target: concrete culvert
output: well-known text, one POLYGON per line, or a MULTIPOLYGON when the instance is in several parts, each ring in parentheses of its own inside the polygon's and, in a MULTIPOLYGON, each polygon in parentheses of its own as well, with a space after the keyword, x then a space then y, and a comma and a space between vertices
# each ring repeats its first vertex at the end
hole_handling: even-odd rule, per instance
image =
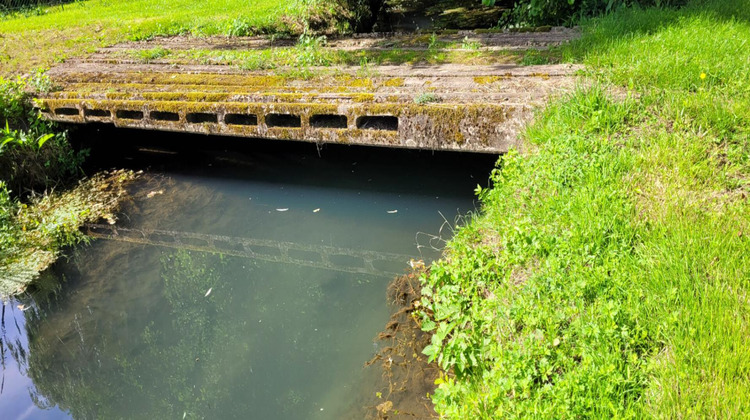
POLYGON ((358 118, 357 119, 357 128, 360 129, 380 130, 397 131, 398 129, 398 118, 393 116, 363 116, 358 118))
POLYGON ((286 114, 268 114, 266 117, 266 123, 268 127, 301 128, 301 120, 300 116, 296 115, 286 114))
POLYGON ((150 112, 150 119, 158 121, 172 121, 174 122, 179 121, 179 116, 177 113, 171 112, 155 111, 150 112))
POLYGON ((111 113, 109 110, 101 109, 85 109, 84 111, 84 115, 88 117, 93 117, 106 118, 111 117, 111 113))
POLYGON ((348 126, 347 116, 343 115, 327 115, 313 115, 310 119, 310 123, 311 127, 316 128, 325 128, 342 129, 346 129, 348 126))
POLYGON ((195 124, 204 123, 218 123, 218 118, 216 114, 210 113, 189 113, 185 116, 188 123, 197 123, 195 124))
POLYGON ((226 114, 224 120, 226 124, 234 125, 238 125, 257 126, 258 122, 257 116, 253 114, 226 114))
POLYGON ((144 115, 143 112, 139 111, 127 110, 118 110, 116 113, 117 118, 119 119, 138 120, 143 119, 144 115))
POLYGON ((56 115, 69 116, 77 116, 81 114, 77 108, 71 108, 65 107, 67 108, 59 108, 55 109, 55 113, 56 115))

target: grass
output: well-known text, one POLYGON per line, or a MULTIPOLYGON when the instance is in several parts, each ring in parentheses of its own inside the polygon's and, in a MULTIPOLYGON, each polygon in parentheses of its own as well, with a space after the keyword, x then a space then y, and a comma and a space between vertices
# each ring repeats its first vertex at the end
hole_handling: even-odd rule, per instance
POLYGON ((22 292, 38 275, 55 261, 62 247, 76 244, 87 239, 79 229, 84 223, 106 219, 113 224, 119 204, 127 195, 126 186, 136 179, 136 174, 129 171, 114 171, 101 173, 79 182, 78 186, 64 192, 55 192, 32 198, 28 204, 22 204, 11 197, 4 183, 0 181, 0 246, 0 298, 4 299, 22 292))
POLYGON ((39 67, 47 67, 71 57, 94 51, 96 48, 127 40, 138 40, 153 37, 188 33, 196 36, 217 35, 246 35, 269 32, 301 32, 303 22, 307 15, 318 6, 315 0, 297 0, 289 2, 281 2, 269 0, 255 0, 251 2, 240 0, 223 0, 208 2, 193 0, 90 0, 67 5, 47 8, 45 13, 38 16, 18 16, 0 19, 0 34, 3 40, 0 49, 0 76, 5 76, 24 73, 39 67))
POLYGON ((441 378, 432 400, 445 418, 740 418, 750 411, 750 302, 747 297, 750 286, 750 89, 750 57, 747 53, 750 36, 750 2, 694 1, 682 9, 628 9, 583 23, 584 37, 561 51, 566 60, 587 63, 591 82, 548 106, 526 132, 527 149, 503 156, 492 176, 493 188, 479 191, 483 210, 457 231, 443 258, 424 279, 423 327, 436 333, 425 351, 451 373, 441 378))
POLYGON ((149 63, 162 58, 166 57, 170 54, 169 50, 162 47, 157 47, 150 49, 142 50, 138 50, 133 53, 134 57, 138 60, 144 63, 149 63))

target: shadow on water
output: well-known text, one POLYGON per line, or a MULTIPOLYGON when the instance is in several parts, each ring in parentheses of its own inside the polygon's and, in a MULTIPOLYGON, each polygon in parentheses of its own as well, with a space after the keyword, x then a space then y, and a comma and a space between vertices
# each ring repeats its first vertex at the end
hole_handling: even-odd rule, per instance
POLYGON ((379 191, 394 193, 429 194, 436 192, 464 196, 479 184, 486 185, 490 171, 497 159, 497 155, 381 148, 349 145, 316 144, 301 142, 225 137, 163 132, 145 135, 143 130, 115 129, 108 125, 91 124, 75 130, 72 137, 79 147, 92 149, 87 164, 87 171, 117 167, 234 179, 250 177, 266 182, 314 187, 379 191), (300 176, 300 171, 314 172, 315 176, 300 176))
POLYGON ((2 330, 5 381, 0 391, 0 410, 5 413, 29 413, 30 418, 211 418, 312 419, 364 418, 372 404, 362 393, 380 386, 378 369, 363 369, 363 364, 382 351, 383 343, 374 339, 391 316, 385 292, 395 273, 407 271, 407 258, 430 260, 438 255, 428 243, 420 244, 419 234, 446 239, 450 231, 439 231, 445 220, 474 209, 472 192, 477 183, 485 183, 496 157, 327 146, 318 152, 316 145, 86 128, 73 137, 92 151, 88 171, 119 166, 145 170, 116 227, 101 226, 99 239, 73 249, 39 279, 27 294, 3 307, 14 315, 13 326, 2 330), (400 260, 387 272, 367 269, 367 255, 398 255, 400 260))

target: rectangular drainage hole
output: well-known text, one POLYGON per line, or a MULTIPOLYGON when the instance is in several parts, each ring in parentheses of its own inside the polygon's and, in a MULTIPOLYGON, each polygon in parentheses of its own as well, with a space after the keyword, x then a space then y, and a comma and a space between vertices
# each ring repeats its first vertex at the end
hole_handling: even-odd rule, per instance
POLYGON ((314 128, 323 128, 346 129, 347 127, 347 117, 343 115, 322 115, 313 115, 310 119, 310 125, 314 128))
POLYGON ((268 127, 278 127, 293 128, 297 128, 301 127, 301 120, 300 116, 296 115, 286 114, 268 114, 266 117, 266 123, 268 127))
POLYGON ((398 129, 398 118, 393 116, 362 116, 356 119, 356 125, 358 129, 382 130, 397 131, 398 129))
POLYGON ((176 112, 154 111, 150 111, 150 119, 158 121, 170 121, 174 122, 179 121, 179 116, 176 112))
POLYGON ((79 110, 76 108, 59 108, 55 109, 55 115, 70 116, 76 116, 80 115, 79 110))
POLYGON ((258 124, 257 120, 257 116, 253 114, 226 114, 224 120, 226 124, 239 125, 244 125, 255 126, 258 124))
POLYGON ((144 114, 140 111, 126 110, 118 110, 116 113, 117 118, 120 119, 138 120, 143 119, 144 114))
POLYGON ((202 123, 217 123, 218 119, 217 115, 212 113, 189 113, 185 116, 188 123, 193 123, 197 124, 202 123))
POLYGON ((90 117, 109 117, 111 116, 111 112, 109 110, 99 109, 85 109, 84 111, 84 115, 90 117))

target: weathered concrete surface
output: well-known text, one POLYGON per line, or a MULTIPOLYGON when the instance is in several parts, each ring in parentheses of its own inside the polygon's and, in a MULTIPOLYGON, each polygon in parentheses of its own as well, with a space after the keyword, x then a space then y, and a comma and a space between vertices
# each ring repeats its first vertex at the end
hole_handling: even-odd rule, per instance
MULTIPOLYGON (((571 75, 577 68, 569 65, 524 66, 509 64, 475 66, 458 64, 370 66, 365 73, 360 66, 309 69, 315 77, 299 77, 288 71, 244 71, 228 65, 178 64, 168 61, 145 64, 116 55, 119 46, 101 50, 86 59, 72 61, 51 70, 49 75, 59 90, 40 97, 37 102, 44 116, 50 120, 73 123, 110 123, 122 127, 301 141, 496 153, 506 151, 517 142, 519 130, 530 118, 535 107, 544 103, 550 95, 569 89, 573 83, 571 75)), ((255 39, 226 39, 174 40, 138 44, 138 49, 176 43, 192 49, 201 44, 227 49, 253 48, 250 44, 268 42, 255 39)), ((529 38, 531 34, 518 34, 517 42, 544 45, 529 38)), ((360 39, 335 41, 341 44, 357 45, 360 39)), ((509 37, 505 34, 486 34, 486 40, 496 36, 509 37)), ((400 37, 386 42, 409 42, 400 37)), ((552 38, 551 44, 561 42, 558 36, 552 38)))
MULTIPOLYGON (((457 31, 448 33, 442 32, 435 33, 435 40, 444 43, 469 41, 478 46, 473 50, 510 50, 547 49, 580 37, 578 29, 555 27, 547 31, 537 32, 507 32, 457 31)), ((148 42, 127 42, 98 50, 92 58, 110 58, 113 52, 152 48, 156 45, 172 50, 222 50, 263 49, 277 47, 287 47, 295 45, 296 39, 273 39, 254 37, 244 37, 236 38, 175 36, 173 37, 158 37, 148 42)), ((430 32, 422 34, 391 32, 374 33, 358 34, 351 37, 329 39, 327 43, 328 48, 343 50, 379 50, 395 48, 407 50, 415 50, 426 49, 434 34, 430 32)))

